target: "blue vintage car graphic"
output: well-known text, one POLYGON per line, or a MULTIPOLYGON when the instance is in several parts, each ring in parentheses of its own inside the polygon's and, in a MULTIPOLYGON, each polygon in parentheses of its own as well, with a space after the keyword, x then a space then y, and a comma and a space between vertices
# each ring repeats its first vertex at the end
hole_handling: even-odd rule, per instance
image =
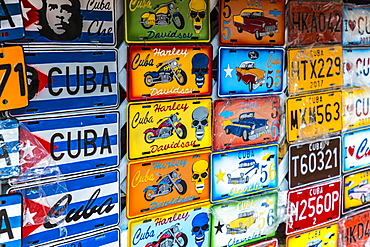
POLYGON ((239 118, 230 120, 223 121, 223 128, 227 134, 232 134, 237 136, 242 137, 243 141, 253 140, 259 137, 266 135, 268 132, 269 127, 268 126, 268 119, 255 119, 255 112, 244 113, 240 114, 239 118))
POLYGON ((359 183, 359 185, 352 188, 348 190, 348 195, 350 199, 352 199, 361 200, 361 201, 363 204, 370 201, 370 184, 369 184, 367 179, 359 183))
POLYGON ((250 178, 258 172, 259 163, 258 163, 253 159, 246 159, 248 160, 244 160, 239 163, 239 168, 230 173, 227 174, 228 180, 228 184, 244 184, 249 182, 250 178))

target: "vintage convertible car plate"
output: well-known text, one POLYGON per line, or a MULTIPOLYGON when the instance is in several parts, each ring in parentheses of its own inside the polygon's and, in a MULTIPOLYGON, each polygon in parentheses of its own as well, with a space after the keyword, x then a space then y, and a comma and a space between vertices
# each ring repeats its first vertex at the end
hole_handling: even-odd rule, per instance
POLYGON ((369 77, 370 79, 370 62, 368 59, 370 56, 370 50, 366 47, 357 48, 355 47, 343 47, 343 86, 348 87, 370 87, 369 77))
POLYGON ((367 127, 370 123, 370 117, 369 113, 370 109, 370 89, 366 88, 359 88, 355 89, 351 88, 352 89, 342 90, 343 110, 344 111, 343 116, 343 130, 351 129, 355 129, 361 127, 367 127))
POLYGON ((220 11, 219 33, 220 43, 224 45, 284 45, 284 18, 285 12, 284 1, 280 0, 275 1, 267 0, 259 0, 253 1, 249 0, 245 1, 239 0, 234 1, 226 0, 221 0, 219 4, 220 11))
POLYGON ((214 127, 213 150, 220 150, 249 145, 253 145, 270 142, 277 141, 280 133, 280 98, 277 96, 271 96, 267 97, 254 97, 232 100, 218 100, 214 102, 214 127))
POLYGON ((77 238, 68 242, 64 241, 60 243, 56 243, 55 245, 50 245, 53 247, 74 247, 93 246, 97 246, 106 247, 113 246, 111 247, 118 246, 116 247, 121 246, 120 239, 120 230, 116 229, 118 230, 113 230, 106 232, 101 232, 97 235, 94 235, 90 237, 77 238))
POLYGON ((69 1, 53 1, 53 2, 42 0, 21 0, 24 25, 26 32, 26 38, 16 42, 21 42, 37 44, 92 44, 115 45, 115 0, 93 1, 89 0, 69 1))
POLYGON ((285 53, 283 48, 244 48, 240 47, 236 48, 228 47, 219 47, 219 54, 218 91, 218 97, 227 97, 246 96, 256 94, 260 95, 276 93, 281 93, 283 89, 284 75, 284 69, 285 63, 284 59, 285 53))
POLYGON ((212 45, 178 45, 174 46, 164 45, 130 45, 128 51, 128 96, 129 100, 137 100, 158 99, 180 97, 185 97, 206 96, 211 94, 212 82, 212 45))
POLYGON ((143 217, 129 221, 128 232, 128 247, 147 247, 170 246, 210 246, 211 218, 210 214, 209 203, 202 203, 195 206, 187 207, 147 217, 143 217))
POLYGON ((30 102, 28 106, 23 108, 12 111, 12 115, 33 115, 42 113, 61 112, 69 111, 93 109, 105 107, 112 107, 118 105, 118 95, 117 90, 118 86, 117 73, 117 51, 113 49, 111 50, 29 50, 25 51, 26 68, 30 102))
POLYGON ((368 31, 369 27, 369 21, 367 17, 370 15, 370 7, 365 5, 360 7, 354 6, 347 6, 343 7, 343 34, 342 43, 344 46, 353 45, 370 45, 370 32, 368 31))
POLYGON ((209 163, 209 151, 198 152, 160 158, 140 160, 140 162, 132 162, 128 165, 127 188, 127 214, 128 218, 132 218, 165 211, 169 209, 182 207, 193 204, 209 200, 209 163))
POLYGON ((342 86, 342 46, 329 46, 327 47, 321 47, 296 49, 288 49, 288 90, 289 94, 296 94, 325 89, 334 89, 342 86))
POLYGON ((210 5, 209 0, 197 0, 183 1, 173 0, 169 1, 159 0, 143 1, 129 0, 125 0, 125 37, 127 43, 139 43, 176 42, 208 42, 210 39, 210 5))
POLYGON ((336 132, 342 130, 342 97, 340 91, 329 91, 320 93, 310 94, 288 98, 286 102, 286 118, 287 138, 288 142, 292 142, 301 139, 301 140, 336 132))
POLYGON ((0 34, 0 40, 1 42, 24 38, 25 34, 25 30, 23 22, 21 5, 19 0, 3 0, 0 4, 1 17, 0 34))
POLYGON ((298 234, 287 237, 286 244, 287 247, 295 247, 299 246, 316 247, 323 246, 330 247, 334 247, 338 246, 339 242, 339 238, 338 223, 336 223, 308 231, 298 234))
POLYGON ((63 240, 67 237, 72 237, 81 234, 85 234, 92 231, 101 231, 107 228, 118 225, 119 221, 120 204, 119 199, 119 174, 117 170, 103 173, 81 177, 75 177, 64 180, 42 184, 31 187, 13 188, 10 193, 18 193, 22 194, 24 205, 23 236, 22 243, 23 247, 42 245, 52 241, 63 240), (64 231, 60 231, 60 227, 64 227, 64 231))
POLYGON ((211 99, 207 98, 199 98, 194 100, 190 99, 185 99, 169 101, 156 101, 140 103, 130 103, 127 108, 128 136, 128 159, 138 159, 144 157, 149 157, 178 152, 197 150, 211 147, 212 143, 211 118, 211 99))
POLYGON ((343 216, 339 223, 339 230, 341 234, 341 246, 349 247, 353 247, 366 246, 369 241, 370 233, 369 235, 370 211, 367 209, 352 214, 347 216, 343 216))
POLYGON ((342 42, 342 11, 343 3, 338 1, 314 1, 310 2, 298 1, 289 1, 287 5, 287 16, 288 30, 287 41, 289 46, 312 45, 310 44, 318 43, 322 44, 324 43, 333 44, 342 42))
POLYGON ((225 151, 212 153, 211 158, 212 162, 211 177, 211 202, 214 203, 234 198, 243 197, 247 195, 277 188, 278 184, 277 168, 278 160, 278 144, 256 146, 240 149, 236 149, 225 151))
POLYGON ((8 195, 0 195, 0 211, 1 227, 0 240, 1 244, 5 247, 17 247, 21 246, 22 241, 23 211, 22 194, 10 194, 8 195))
POLYGON ((212 214, 211 237, 212 235, 211 247, 236 246, 248 246, 247 244, 253 241, 257 241, 269 237, 273 236, 278 225, 277 214, 277 193, 265 193, 262 195, 254 195, 238 201, 234 201, 224 204, 217 204, 212 206, 212 214))
POLYGON ((288 235, 305 230, 314 228, 339 219, 340 215, 341 193, 341 179, 331 180, 331 181, 310 186, 299 189, 288 191, 288 203, 287 210, 289 217, 286 222, 286 235, 288 235))

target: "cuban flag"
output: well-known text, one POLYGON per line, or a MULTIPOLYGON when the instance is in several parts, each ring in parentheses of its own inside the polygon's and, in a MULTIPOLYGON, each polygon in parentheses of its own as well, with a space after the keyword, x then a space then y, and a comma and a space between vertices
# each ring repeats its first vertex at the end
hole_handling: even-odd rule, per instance
POLYGON ((20 166, 19 137, 19 125, 18 120, 13 118, 9 119, 5 119, 0 121, 0 179, 5 179, 13 177, 19 176, 21 170, 20 166))
POLYGON ((22 196, 19 194, 12 194, 10 195, 6 195, 0 196, 0 240, 1 246, 10 247, 17 247, 21 246, 22 230, 22 196))

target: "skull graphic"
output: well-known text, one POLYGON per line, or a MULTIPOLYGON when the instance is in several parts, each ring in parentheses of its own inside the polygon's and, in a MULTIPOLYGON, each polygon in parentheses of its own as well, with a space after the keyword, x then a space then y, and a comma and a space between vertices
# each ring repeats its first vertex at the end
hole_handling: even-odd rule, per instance
POLYGON ((209 226, 208 221, 209 223, 209 217, 207 213, 203 212, 198 214, 193 218, 192 223, 192 235, 195 235, 195 242, 198 247, 201 247, 203 243, 205 240, 205 234, 208 230, 209 232, 209 226))
POLYGON ((208 109, 205 107, 198 107, 193 111, 192 116, 193 121, 192 122, 192 128, 195 128, 195 132, 197 140, 200 141, 203 139, 204 135, 204 127, 208 126, 208 114, 209 116, 208 109))
POLYGON ((203 86, 205 78, 205 74, 208 74, 208 60, 209 62, 208 56, 202 53, 198 53, 194 55, 192 59, 192 74, 196 75, 195 76, 195 82, 198 87, 199 88, 201 88, 203 86))
POLYGON ((190 0, 189 5, 190 11, 189 13, 190 17, 193 21, 193 27, 195 31, 195 33, 200 33, 200 32, 202 28, 202 22, 206 15, 206 2, 203 0, 190 0))
POLYGON ((197 193, 200 194, 202 193, 205 186, 205 179, 209 178, 208 177, 208 170, 207 172, 208 166, 208 162, 204 160, 199 160, 194 163, 192 167, 192 181, 195 182, 195 185, 197 193))

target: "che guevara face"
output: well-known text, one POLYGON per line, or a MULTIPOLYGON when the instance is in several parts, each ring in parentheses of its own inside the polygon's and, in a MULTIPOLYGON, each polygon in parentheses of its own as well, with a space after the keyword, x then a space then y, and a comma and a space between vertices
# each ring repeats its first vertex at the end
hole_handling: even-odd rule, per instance
POLYGON ((46 3, 47 3, 46 12, 46 18, 48 22, 49 27, 57 34, 60 35, 66 32, 68 27, 70 23, 70 20, 72 16, 72 3, 68 0, 47 0, 46 3))

